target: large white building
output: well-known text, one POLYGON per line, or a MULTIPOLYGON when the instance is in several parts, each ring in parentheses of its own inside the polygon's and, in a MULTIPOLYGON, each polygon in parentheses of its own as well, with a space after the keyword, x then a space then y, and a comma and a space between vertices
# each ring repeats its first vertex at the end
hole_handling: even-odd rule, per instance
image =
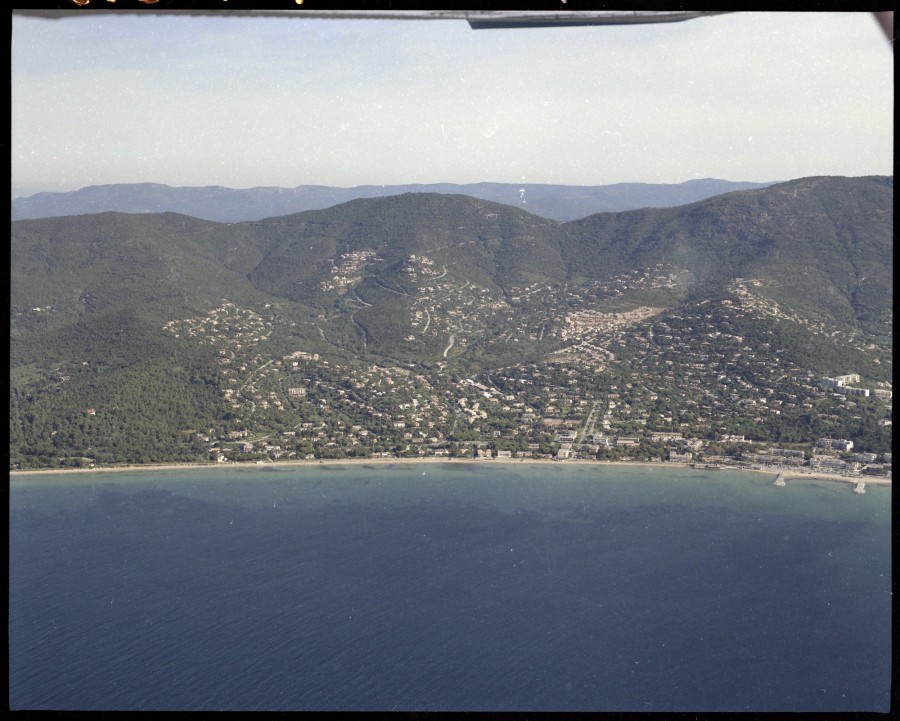
POLYGON ((847 451, 852 450, 853 446, 853 441, 844 439, 822 438, 816 442, 816 446, 830 450, 847 451))

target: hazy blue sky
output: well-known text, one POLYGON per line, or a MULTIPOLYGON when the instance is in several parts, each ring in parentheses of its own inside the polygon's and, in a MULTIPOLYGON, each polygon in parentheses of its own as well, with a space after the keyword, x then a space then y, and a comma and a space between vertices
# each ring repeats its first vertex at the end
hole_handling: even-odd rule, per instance
POLYGON ((671 24, 637 26, 473 31, 464 21, 329 20, 261 17, 152 15, 148 13, 77 14, 59 21, 14 15, 12 42, 12 177, 14 194, 74 189, 93 184, 140 182, 227 187, 384 184, 477 181, 590 184, 638 181, 674 183, 701 177, 756 181, 784 180, 801 176, 891 174, 893 151, 893 54, 871 13, 736 13, 671 24))

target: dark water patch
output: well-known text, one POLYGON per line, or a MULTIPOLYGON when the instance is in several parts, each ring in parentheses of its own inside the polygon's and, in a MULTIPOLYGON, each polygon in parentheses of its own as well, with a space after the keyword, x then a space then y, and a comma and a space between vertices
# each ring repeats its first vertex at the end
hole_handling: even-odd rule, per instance
POLYGON ((482 474, 489 473, 490 469, 477 463, 467 462, 452 462, 448 463, 434 464, 439 466, 438 470, 442 472, 453 471, 460 471, 465 473, 478 475, 482 474))
POLYGON ((153 483, 98 489, 66 510, 44 489, 47 515, 41 515, 42 493, 10 494, 10 688, 13 707, 286 710, 884 710, 890 685, 890 586, 889 523, 879 522, 872 498, 822 495, 823 515, 766 489, 714 483, 673 485, 634 475, 602 482, 587 474, 558 475, 553 486, 522 471, 493 477, 452 474, 429 481, 405 466, 402 473, 371 472, 365 487, 359 468, 327 483, 312 473, 274 479, 243 476, 253 483, 153 483))

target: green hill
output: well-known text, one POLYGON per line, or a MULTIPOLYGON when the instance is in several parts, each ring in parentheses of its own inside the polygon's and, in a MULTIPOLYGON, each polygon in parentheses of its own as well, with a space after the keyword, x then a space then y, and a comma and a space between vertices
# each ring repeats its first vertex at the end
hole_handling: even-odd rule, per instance
POLYGON ((571 273, 597 272, 600 267, 619 271, 661 263, 672 267, 688 290, 725 282, 737 277, 765 279, 765 295, 811 316, 845 324, 865 323, 869 330, 883 332, 892 306, 892 178, 806 178, 761 189, 732 193, 673 209, 597 215, 567 225, 565 252, 571 273))
MULTIPOLYGON (((599 214, 567 223, 547 220, 505 205, 451 194, 409 194, 352 201, 330 208, 252 222, 221 224, 171 213, 134 215, 108 213, 12 222, 11 231, 11 430, 14 446, 46 459, 64 447, 65 421, 98 404, 121 409, 104 417, 109 437, 127 437, 137 407, 146 409, 141 427, 149 430, 155 417, 164 436, 142 441, 138 457, 183 457, 197 452, 196 442, 182 436, 186 429, 229 422, 244 400, 255 413, 288 394, 286 380, 263 397, 252 395, 254 371, 300 349, 347 368, 403 367, 427 374, 431 384, 523 363, 554 363, 560 358, 595 353, 608 328, 632 326, 643 334, 651 317, 676 319, 701 302, 727 308, 742 304, 757 320, 744 333, 740 313, 731 332, 759 336, 758 323, 778 325, 778 352, 815 373, 836 373, 863 366, 870 378, 889 380, 892 327, 892 178, 842 178, 822 177, 730 193, 680 207, 599 214)), ((107 442, 88 433, 74 445, 95 448, 107 442)))

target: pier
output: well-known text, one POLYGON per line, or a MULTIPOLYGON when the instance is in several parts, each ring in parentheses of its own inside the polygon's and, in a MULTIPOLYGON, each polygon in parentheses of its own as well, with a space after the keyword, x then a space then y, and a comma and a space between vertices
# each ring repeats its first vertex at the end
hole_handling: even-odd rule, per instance
POLYGON ((853 493, 858 494, 863 494, 866 492, 865 489, 866 483, 863 481, 859 481, 854 489, 853 488, 853 493))
POLYGON ((779 473, 779 474, 773 483, 774 486, 782 487, 786 486, 786 482, 784 477, 784 473, 779 473))

